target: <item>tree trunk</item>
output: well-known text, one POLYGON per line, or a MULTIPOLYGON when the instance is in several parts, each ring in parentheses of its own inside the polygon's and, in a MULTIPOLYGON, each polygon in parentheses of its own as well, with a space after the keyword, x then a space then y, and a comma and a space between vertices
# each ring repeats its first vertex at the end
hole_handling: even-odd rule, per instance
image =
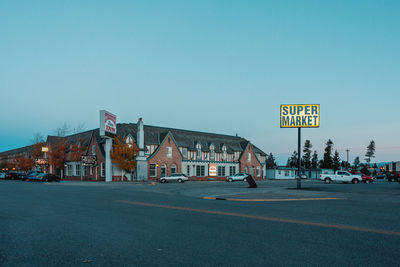
POLYGON ((125 173, 125 170, 121 170, 121 175, 122 173, 121 178, 121 182, 123 182, 125 173))

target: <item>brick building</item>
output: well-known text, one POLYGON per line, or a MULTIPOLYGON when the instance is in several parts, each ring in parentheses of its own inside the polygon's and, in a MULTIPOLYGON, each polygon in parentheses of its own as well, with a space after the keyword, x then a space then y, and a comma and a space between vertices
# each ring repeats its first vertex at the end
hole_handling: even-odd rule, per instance
MULTIPOLYGON (((139 147, 144 155, 147 167, 147 176, 143 179, 156 181, 161 177, 177 172, 185 173, 191 180, 224 180, 227 176, 242 172, 251 174, 257 179, 263 179, 266 154, 250 142, 242 137, 218 134, 145 125, 140 118, 136 124, 128 123, 117 124, 117 133, 126 143, 133 139, 136 144, 140 144, 138 138, 144 138, 143 147, 139 147), (144 130, 141 134, 139 128, 144 130), (210 168, 216 170, 210 172, 210 168)), ((66 144, 66 159, 63 172, 65 179, 80 180, 105 181, 105 154, 104 149, 105 139, 99 136, 99 129, 96 129, 61 138, 52 136, 47 137, 46 147, 54 147, 61 141, 66 144), (83 148, 81 155, 95 155, 98 163, 94 166, 83 166, 81 160, 73 160, 73 144, 78 144, 83 148)), ((112 167, 113 181, 121 180, 121 171, 114 163, 112 167)), ((60 175, 61 169, 51 164, 47 171, 60 175)), ((136 173, 129 173, 125 175, 124 180, 137 180, 136 173)), ((2 154, 10 154, 4 151, 0 155, 0 161, 2 154)))

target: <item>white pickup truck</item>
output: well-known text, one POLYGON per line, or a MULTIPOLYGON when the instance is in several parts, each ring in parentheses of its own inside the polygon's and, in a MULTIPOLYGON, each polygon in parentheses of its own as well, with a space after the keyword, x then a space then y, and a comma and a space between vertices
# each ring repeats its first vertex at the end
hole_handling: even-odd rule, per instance
POLYGON ((350 182, 354 184, 356 184, 360 182, 362 182, 362 177, 359 175, 354 175, 346 171, 336 171, 335 174, 321 174, 320 176, 320 180, 321 180, 328 184, 332 182, 332 181, 337 182, 342 182, 346 183, 350 182))

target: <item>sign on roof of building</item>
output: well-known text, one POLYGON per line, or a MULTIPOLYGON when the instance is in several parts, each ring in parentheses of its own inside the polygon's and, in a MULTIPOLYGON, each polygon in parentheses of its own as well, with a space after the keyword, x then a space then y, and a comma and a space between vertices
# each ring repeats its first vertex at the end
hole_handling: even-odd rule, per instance
POLYGON ((280 112, 281 116, 280 117, 280 122, 281 128, 318 128, 320 124, 320 108, 319 104, 293 104, 291 105, 281 105, 280 112))

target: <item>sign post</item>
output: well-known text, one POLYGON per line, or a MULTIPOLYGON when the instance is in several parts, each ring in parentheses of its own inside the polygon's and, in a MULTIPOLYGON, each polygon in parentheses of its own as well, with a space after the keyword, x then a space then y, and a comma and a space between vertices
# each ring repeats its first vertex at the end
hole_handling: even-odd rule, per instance
POLYGON ((100 110, 100 129, 99 127, 100 135, 101 137, 106 138, 105 151, 105 181, 107 182, 111 182, 112 180, 112 168, 111 159, 110 155, 112 147, 112 141, 115 136, 117 132, 116 119, 116 115, 113 114, 105 110, 100 110))
POLYGON ((294 104, 290 105, 281 105, 280 112, 280 128, 298 128, 298 162, 297 185, 297 189, 301 189, 301 128, 318 128, 320 124, 320 108, 319 104, 294 104))

